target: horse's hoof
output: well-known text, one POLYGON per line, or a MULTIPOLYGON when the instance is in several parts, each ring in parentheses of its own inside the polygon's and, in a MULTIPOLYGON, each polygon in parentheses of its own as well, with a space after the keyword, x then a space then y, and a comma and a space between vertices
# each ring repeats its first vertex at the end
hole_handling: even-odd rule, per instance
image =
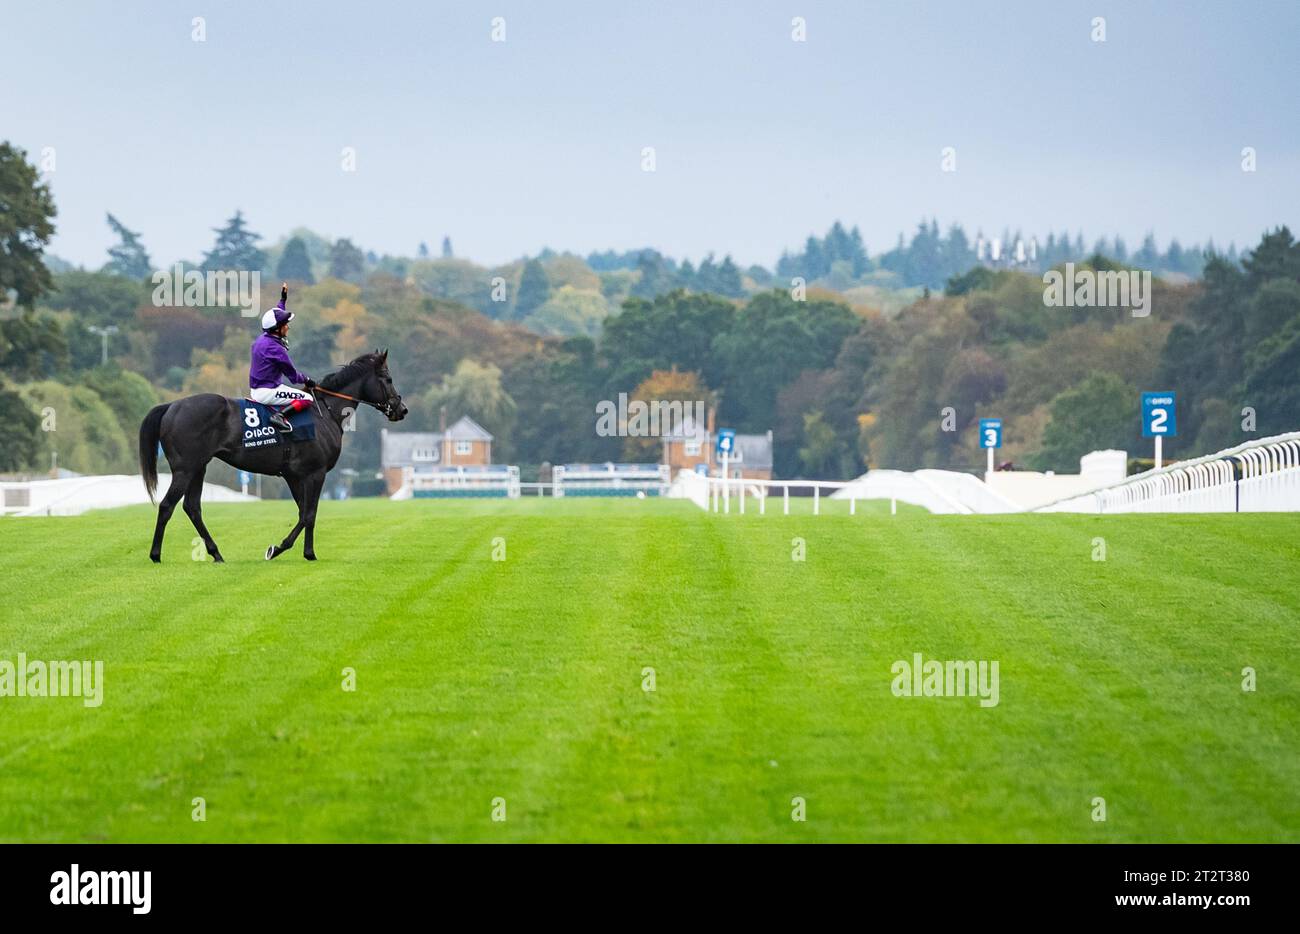
POLYGON ((219 554, 212 555, 214 563, 224 563, 224 558, 219 554))
POLYGON ((275 558, 280 552, 279 548, 274 545, 268 547, 265 554, 265 560, 269 561, 275 558))
POLYGON ((309 561, 316 561, 317 558, 314 552, 312 553, 304 553, 304 558, 309 561))
POLYGON ((153 563, 157 564, 161 562, 160 554, 150 553, 150 559, 153 563))

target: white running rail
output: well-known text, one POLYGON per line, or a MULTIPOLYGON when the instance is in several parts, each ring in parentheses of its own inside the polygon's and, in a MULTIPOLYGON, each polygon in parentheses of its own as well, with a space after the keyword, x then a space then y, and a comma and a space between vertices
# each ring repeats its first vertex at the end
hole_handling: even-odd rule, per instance
POLYGON ((1300 511, 1300 431, 1256 440, 1206 456, 1176 463, 1158 470, 1147 471, 1110 486, 1050 503, 1033 510, 1039 512, 1071 512, 1101 514, 1140 512, 1236 512, 1300 511))
POLYGON ((862 476, 849 481, 823 481, 792 479, 771 480, 706 477, 684 470, 679 473, 670 494, 691 500, 707 511, 729 514, 733 509, 744 515, 749 498, 757 501, 760 515, 766 513, 766 499, 779 494, 782 513, 789 515, 790 490, 811 491, 813 515, 820 515, 822 497, 849 501, 849 515, 856 515, 856 503, 861 500, 891 500, 891 511, 896 511, 897 501, 919 506, 934 514, 978 514, 1018 512, 1021 508, 971 475, 935 469, 925 469, 912 472, 873 468, 862 476))

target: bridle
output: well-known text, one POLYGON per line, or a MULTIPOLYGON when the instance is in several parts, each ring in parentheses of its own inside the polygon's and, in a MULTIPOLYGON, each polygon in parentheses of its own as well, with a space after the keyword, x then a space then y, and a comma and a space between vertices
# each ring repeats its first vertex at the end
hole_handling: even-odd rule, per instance
POLYGON ((379 411, 387 417, 391 417, 395 404, 400 406, 401 400, 400 395, 396 395, 381 404, 362 399, 346 394, 327 389, 316 383, 310 391, 323 393, 338 398, 370 406, 379 411))

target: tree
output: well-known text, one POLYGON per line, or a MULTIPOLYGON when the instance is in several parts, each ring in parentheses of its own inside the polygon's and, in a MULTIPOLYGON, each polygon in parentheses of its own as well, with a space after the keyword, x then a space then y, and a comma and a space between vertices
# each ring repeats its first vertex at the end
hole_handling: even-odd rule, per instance
POLYGON ((206 254, 202 264, 203 270, 233 270, 260 271, 265 266, 265 253, 255 245, 261 239, 259 235, 248 230, 241 211, 237 210, 235 215, 229 219, 224 227, 213 229, 218 234, 213 249, 206 254))
POLYGON ((830 368, 846 338, 858 330, 860 320, 846 305, 826 300, 796 301, 785 291, 779 289, 757 295, 737 313, 731 328, 713 341, 713 350, 725 369, 725 379, 711 383, 725 387, 722 404, 727 416, 736 427, 760 432, 771 427, 775 419, 777 393, 805 370, 830 368))
POLYGON ((55 420, 54 429, 46 434, 46 442, 57 454, 59 467, 87 474, 123 473, 136 468, 135 445, 125 434, 117 417, 96 392, 86 386, 70 386, 50 380, 26 384, 19 390, 31 408, 39 412, 47 408, 52 409, 55 420))
POLYGON ((517 405, 502 386, 502 371, 493 364, 480 364, 466 357, 459 362, 454 373, 443 377, 440 385, 429 390, 423 402, 428 416, 435 424, 440 410, 445 408, 449 425, 461 416, 468 415, 496 437, 492 446, 494 459, 500 462, 511 454, 511 433, 516 419, 517 405))
POLYGON ((1081 456, 1095 450, 1112 449, 1129 450, 1137 440, 1138 398, 1136 391, 1121 378, 1111 373, 1094 373, 1073 388, 1059 394, 1050 403, 1051 419, 1044 432, 1042 449, 1036 460, 1042 469, 1074 471, 1081 456))
MULTIPOLYGON (((631 296, 649 299, 672 290, 674 286, 674 277, 659 253, 653 250, 644 250, 637 260, 637 269, 640 274, 638 279, 631 291, 631 296)), ((707 288, 701 283, 700 288, 707 288)))
POLYGON ((119 239, 119 243, 108 250, 110 258, 103 271, 136 280, 142 280, 151 275, 152 267, 149 255, 139 240, 139 234, 128 229, 111 214, 107 213, 107 223, 119 239))
POLYGON ((342 238, 335 242, 331 249, 329 261, 329 276, 344 281, 359 283, 364 274, 365 264, 365 257, 361 250, 348 239, 342 238))
POLYGON ((449 236, 444 236, 441 248, 441 252, 442 258, 447 259, 453 258, 453 254, 452 243, 449 236))
POLYGON ((123 328, 131 324, 139 307, 149 303, 151 289, 148 283, 105 272, 90 272, 82 270, 74 270, 54 276, 55 290, 42 300, 43 306, 60 311, 69 311, 83 324, 115 324, 123 328))
POLYGON ((0 144, 0 300, 4 299, 11 290, 15 292, 17 305, 27 308, 52 287, 51 276, 43 261, 43 250, 55 231, 52 221, 57 212, 48 186, 40 182, 36 167, 26 162, 26 152, 5 142, 0 144))
POLYGON ((844 456, 845 446, 842 440, 838 438, 832 426, 826 422, 821 411, 813 411, 803 415, 803 435, 804 443, 799 449, 799 460, 805 474, 813 479, 836 475, 836 470, 844 456))
POLYGON ((700 373, 705 385, 719 385, 721 380, 721 362, 710 349, 715 338, 731 328, 736 312, 735 304, 712 295, 692 294, 676 290, 649 300, 631 297, 624 302, 622 312, 605 320, 600 351, 609 366, 605 392, 612 394, 628 391, 656 370, 668 370, 676 366, 679 370, 700 373))
POLYGON ((1300 416, 1300 383, 1295 376, 1300 370, 1300 315, 1292 319, 1274 335, 1264 340, 1247 354, 1247 369, 1245 383, 1246 397, 1257 412, 1257 426, 1261 434, 1271 434, 1294 429, 1300 416))
POLYGON ((524 266, 516 299, 513 317, 517 320, 525 318, 544 305, 550 296, 550 283, 542 264, 536 259, 531 259, 524 266))
MULTIPOLYGON (((699 375, 693 372, 682 372, 675 370, 656 370, 632 391, 629 398, 647 403, 681 403, 682 417, 694 417, 696 402, 704 402, 706 409, 713 404, 712 395, 700 380, 699 375)), ((662 452, 663 436, 682 427, 676 424, 668 424, 661 419, 658 436, 628 436, 623 439, 623 458, 629 462, 642 463, 658 461, 662 452)), ((705 425, 698 425, 696 429, 703 430, 705 425)))
POLYGON ((596 336, 600 332, 601 324, 610 312, 609 304, 599 292, 579 289, 566 285, 553 292, 547 302, 521 322, 524 326, 537 333, 545 335, 571 336, 580 335, 596 336))
POLYGON ((42 448, 39 416, 20 395, 0 383, 0 471, 15 471, 37 466, 38 456, 42 448))
POLYGON ((739 270, 734 263, 730 255, 726 255, 718 268, 715 280, 715 288, 718 293, 728 297, 738 298, 745 294, 739 270))
POLYGON ((304 242, 300 237, 294 236, 287 243, 277 265, 276 272, 276 278, 285 281, 299 282, 310 286, 315 283, 310 259, 304 242))
POLYGON ((65 368, 68 362, 68 349, 67 342, 58 321, 51 315, 44 313, 38 315, 28 310, 16 317, 0 320, 0 370, 20 380, 31 380, 65 368))
POLYGON ((429 248, 426 242, 421 241, 418 246, 418 250, 417 252, 420 259, 428 259, 430 254, 429 248))
POLYGON ((159 402, 157 394, 148 381, 140 375, 111 363, 106 366, 100 366, 86 372, 84 379, 85 385, 94 390, 114 413, 128 438, 134 436, 148 411, 159 402))
POLYGON ((588 337, 574 337, 557 344, 550 341, 507 367, 503 374, 503 387, 512 398, 519 400, 518 415, 512 437, 517 462, 521 464, 612 461, 620 457, 620 438, 599 436, 594 430, 596 404, 607 395, 600 384, 601 376, 597 363, 594 343, 588 337))

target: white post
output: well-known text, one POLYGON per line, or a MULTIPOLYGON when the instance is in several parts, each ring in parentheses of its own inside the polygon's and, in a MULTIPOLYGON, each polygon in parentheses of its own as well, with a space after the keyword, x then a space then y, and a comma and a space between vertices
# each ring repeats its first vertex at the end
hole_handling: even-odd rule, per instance
POLYGON ((769 487, 761 487, 761 494, 759 499, 760 505, 760 515, 765 515, 765 503, 769 487))
POLYGON ((744 482, 742 478, 739 484, 738 494, 740 511, 741 516, 745 514, 745 510, 746 490, 744 482))
POLYGON ((990 447, 986 449, 987 451, 987 473, 991 475, 994 471, 994 449, 990 447))
POLYGON ((896 515, 897 509, 897 502, 896 498, 891 498, 891 515, 896 515))
POLYGON ((724 513, 729 514, 730 510, 730 491, 729 487, 730 481, 728 468, 729 456, 728 452, 724 451, 722 459, 723 487, 723 495, 724 513))
POLYGON ((850 501, 850 515, 856 515, 856 497, 851 496, 850 501))
POLYGON ((1154 441, 1154 467, 1157 471, 1162 468, 1163 460, 1162 443, 1163 435, 1156 434, 1154 441))
POLYGON ((784 515, 789 515, 789 484, 783 484, 783 509, 784 515))
POLYGON ((820 486, 815 484, 813 485, 814 492, 814 516, 819 515, 819 502, 820 486))

